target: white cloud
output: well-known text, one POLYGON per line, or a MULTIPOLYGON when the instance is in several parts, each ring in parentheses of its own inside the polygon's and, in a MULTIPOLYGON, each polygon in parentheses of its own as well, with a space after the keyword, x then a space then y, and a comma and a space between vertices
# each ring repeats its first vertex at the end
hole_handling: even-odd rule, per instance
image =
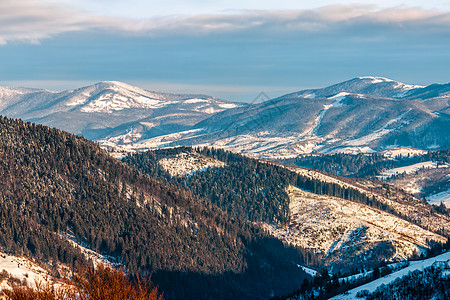
POLYGON ((341 29, 347 33, 351 32, 350 28, 358 28, 366 26, 373 28, 390 26, 415 30, 419 28, 446 30, 450 30, 450 12, 442 12, 406 7, 381 8, 371 5, 334 5, 315 9, 274 11, 262 10, 241 10, 233 13, 205 14, 194 16, 177 16, 155 17, 141 20, 98 16, 66 5, 58 5, 36 0, 1 0, 0 5, 0 44, 5 44, 11 42, 23 42, 36 43, 43 39, 67 32, 80 32, 96 30, 115 33, 149 36, 174 35, 199 35, 229 32, 236 33, 249 31, 253 33, 267 34, 280 33, 315 33, 341 29))
POLYGON ((353 5, 354 3, 375 4, 380 7, 385 7, 405 6, 444 11, 450 9, 450 4, 445 0, 429 0, 425 1, 421 0, 356 0, 285 0, 281 1, 273 0, 167 0, 163 1, 159 0, 50 0, 73 5, 104 16, 115 16, 137 18, 146 18, 157 15, 170 15, 177 14, 196 15, 216 13, 229 11, 250 10, 300 10, 315 9, 319 7, 339 4, 344 5, 353 5))
POLYGON ((69 7, 58 5, 52 5, 43 1, 33 0, 2 0, 0 3, 0 44, 5 44, 9 42, 26 42, 37 43, 42 39, 51 37, 64 32, 84 31, 96 28, 100 28, 115 27, 116 21, 111 19, 99 17, 87 14, 69 7))

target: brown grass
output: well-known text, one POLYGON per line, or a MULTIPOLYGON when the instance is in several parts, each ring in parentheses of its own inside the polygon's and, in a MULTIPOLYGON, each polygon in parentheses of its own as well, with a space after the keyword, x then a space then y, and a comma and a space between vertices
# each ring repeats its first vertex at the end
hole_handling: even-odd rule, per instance
POLYGON ((121 300, 125 299, 142 300, 161 300, 163 295, 158 295, 158 289, 151 282, 150 277, 142 278, 137 274, 132 278, 126 274, 123 269, 116 269, 100 264, 95 268, 84 266, 79 266, 76 271, 67 283, 57 287, 47 283, 43 284, 37 283, 35 288, 26 285, 22 286, 17 284, 13 285, 11 289, 3 291, 6 299, 11 300, 121 300))

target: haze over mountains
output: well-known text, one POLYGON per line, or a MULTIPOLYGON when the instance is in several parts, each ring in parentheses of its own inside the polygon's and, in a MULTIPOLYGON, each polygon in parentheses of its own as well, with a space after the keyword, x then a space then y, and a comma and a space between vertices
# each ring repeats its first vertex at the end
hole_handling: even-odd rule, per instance
MULTIPOLYGON (((74 134, 82 135, 91 140, 121 135, 131 132, 135 134, 143 132, 141 138, 145 138, 162 135, 187 129, 214 113, 237 106, 236 104, 204 95, 174 94, 148 91, 120 82, 108 81, 73 90, 57 92, 45 90, 25 88, 0 88, 0 110, 1 114, 11 117, 35 122, 65 130, 74 134)), ((125 144, 134 141, 124 138, 125 144)))
POLYGON ((263 103, 232 109, 217 114, 196 125, 197 133, 193 136, 185 135, 186 143, 218 146, 250 153, 261 158, 279 158, 294 157, 304 153, 320 152, 324 153, 343 152, 357 153, 374 151, 397 147, 413 147, 426 149, 447 148, 449 144, 449 84, 424 87, 407 85, 382 78, 362 77, 322 89, 301 91, 276 98, 263 103))
MULTIPOLYGON (((120 153, 176 146, 210 146, 240 152, 257 158, 275 160, 295 159, 305 154, 368 153, 395 148, 416 148, 425 150, 448 149, 450 145, 450 83, 425 86, 407 84, 380 77, 359 77, 324 88, 303 90, 258 103, 235 103, 205 95, 177 94, 147 91, 121 82, 107 81, 73 90, 57 92, 27 88, 0 88, 0 114, 58 128, 97 141, 101 146, 120 153)), ((448 201, 446 169, 437 170, 442 176, 435 180, 427 180, 406 189, 420 197, 441 194, 433 201, 448 201)), ((437 176, 428 174, 429 179, 437 176)), ((434 169, 427 172, 437 173, 434 169)))
POLYGON ((434 84, 426 87, 401 83, 386 78, 366 76, 357 78, 320 89, 303 90, 260 103, 250 104, 238 104, 203 95, 185 95, 151 92, 119 82, 103 82, 71 91, 54 92, 27 88, 0 88, 0 114, 55 127, 99 141, 101 145, 127 151, 179 145, 207 145, 240 151, 261 158, 290 158, 301 154, 318 152, 323 153, 345 152, 350 153, 370 152, 397 147, 411 147, 425 149, 435 149, 448 148, 450 143, 449 114, 450 84, 434 84))

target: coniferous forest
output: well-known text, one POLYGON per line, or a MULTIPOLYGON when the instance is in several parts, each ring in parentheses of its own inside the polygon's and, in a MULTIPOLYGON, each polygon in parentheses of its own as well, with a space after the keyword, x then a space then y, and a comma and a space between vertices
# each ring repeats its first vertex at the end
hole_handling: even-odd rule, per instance
POLYGON ((380 153, 375 153, 369 154, 365 153, 355 154, 342 153, 328 154, 322 154, 311 156, 300 156, 296 158, 278 160, 282 163, 311 168, 315 168, 330 173, 342 176, 365 178, 374 178, 386 169, 401 167, 427 161, 435 161, 439 164, 450 163, 450 149, 430 151, 424 154, 415 156, 399 156, 392 159, 387 157, 380 153))
POLYGON ((248 298, 254 299, 290 291, 308 276, 296 265, 303 262, 302 253, 297 249, 285 247, 281 242, 269 236, 242 218, 229 216, 214 204, 204 205, 205 201, 188 190, 134 170, 114 158, 95 144, 84 139, 55 129, 11 119, 0 118, 0 219, 2 223, 0 230, 0 250, 8 253, 30 257, 43 264, 55 261, 71 266, 84 261, 84 256, 62 236, 70 236, 79 243, 110 257, 120 264, 124 264, 129 272, 153 273, 152 278, 164 293, 166 299, 248 298))
MULTIPOLYGON (((56 129, 0 117, 0 250, 7 253, 26 256, 51 269, 58 262, 70 267, 90 263, 79 249, 73 247, 68 238, 109 258, 131 273, 136 272, 144 276, 152 274, 152 280, 157 284, 165 299, 254 299, 267 298, 273 295, 285 295, 297 289, 308 277, 298 264, 320 264, 319 258, 308 250, 286 246, 259 228, 257 222, 284 224, 289 221, 289 199, 286 189, 290 184, 317 194, 335 196, 373 206, 395 214, 391 208, 355 189, 298 174, 280 165, 260 161, 219 149, 185 147, 137 153, 117 160, 92 142, 56 129), (158 163, 160 159, 175 156, 183 152, 192 152, 223 162, 225 166, 208 168, 182 176, 171 176, 158 163)), ((53 275, 59 276, 55 267, 53 275)))
MULTIPOLYGON (((365 204, 396 214, 394 210, 385 204, 378 201, 374 197, 369 197, 356 189, 343 187, 338 184, 307 177, 296 173, 279 165, 264 162, 220 149, 180 147, 171 149, 165 149, 133 154, 122 159, 123 162, 142 172, 176 184, 183 189, 188 189, 194 194, 207 199, 232 215, 255 222, 276 222, 283 223, 288 221, 289 199, 286 189, 289 185, 293 185, 316 194, 333 196, 365 204), (185 152, 192 152, 192 151, 224 162, 227 166, 218 168, 209 168, 201 172, 196 172, 187 176, 174 177, 167 173, 158 163, 159 159, 185 152)), ((408 220, 408 216, 400 216, 408 220)))

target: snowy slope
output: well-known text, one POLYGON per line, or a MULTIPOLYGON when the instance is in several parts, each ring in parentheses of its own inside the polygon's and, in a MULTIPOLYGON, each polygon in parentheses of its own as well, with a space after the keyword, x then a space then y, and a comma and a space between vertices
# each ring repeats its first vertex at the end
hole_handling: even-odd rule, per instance
POLYGON ((421 198, 425 196, 429 203, 438 205, 442 202, 448 207, 450 207, 450 165, 446 163, 429 162, 418 163, 398 168, 385 170, 380 178, 386 180, 388 183, 400 188, 421 198), (391 176, 399 174, 401 176, 391 176))
MULTIPOLYGON (((28 259, 23 257, 8 255, 4 253, 0 252, 0 273, 4 270, 8 272, 9 276, 17 279, 22 282, 26 282, 30 286, 34 287, 37 282, 45 282, 49 277, 48 271, 44 269, 28 259)), ((0 290, 11 287, 6 278, 4 281, 0 282, 0 290)))
POLYGON ((354 181, 346 178, 328 175, 315 170, 290 166, 287 168, 309 178, 316 179, 325 182, 335 183, 344 188, 350 188, 358 191, 370 198, 374 198, 379 202, 385 205, 394 211, 399 215, 407 216, 417 224, 424 228, 434 231, 443 230, 448 234, 450 234, 450 229, 447 224, 450 224, 450 217, 435 213, 430 214, 429 207, 417 198, 405 193, 400 190, 396 191, 392 188, 389 187, 389 191, 386 191, 382 183, 368 180, 362 180, 354 181), (385 190, 384 195, 374 191, 377 190, 385 190), (390 197, 385 196, 386 193, 390 193, 390 197))
POLYGON ((450 208, 450 190, 446 190, 432 195, 427 198, 428 202, 432 204, 439 205, 442 203, 448 208, 450 208))
POLYGON ((235 103, 210 97, 205 95, 173 94, 149 91, 123 83, 115 81, 105 81, 77 89, 57 92, 44 90, 21 88, 0 88, 0 113, 6 116, 35 122, 65 130, 75 134, 83 134, 86 138, 96 140, 109 137, 115 137, 118 144, 132 143, 145 138, 178 132, 190 127, 214 113, 236 107, 235 103))
POLYGON ((424 88, 424 86, 406 84, 386 78, 370 76, 362 76, 324 88, 320 89, 306 90, 286 95, 288 97, 296 96, 300 98, 305 97, 310 98, 325 97, 329 97, 336 94, 344 92, 349 93, 355 93, 394 98, 402 98, 408 95, 424 88))
POLYGON ((450 260, 450 251, 435 257, 423 260, 417 261, 412 261, 409 266, 405 268, 378 279, 366 284, 360 286, 347 292, 347 293, 336 296, 330 299, 340 300, 361 299, 356 297, 358 292, 366 290, 370 293, 374 292, 377 288, 383 284, 387 285, 387 284, 391 283, 397 279, 402 277, 413 271, 418 270, 422 270, 433 265, 435 262, 442 261, 446 261, 450 260))
POLYGON ((381 176, 384 177, 390 177, 401 174, 411 174, 416 172, 422 169, 446 168, 450 167, 448 164, 440 164, 439 166, 437 162, 430 161, 426 161, 428 162, 423 162, 414 164, 407 166, 389 169, 382 172, 381 176))
POLYGON ((182 145, 191 146, 203 145, 223 148, 265 159, 293 158, 299 155, 319 152, 324 153, 346 152, 351 153, 368 153, 396 148, 439 149, 450 147, 450 131, 449 116, 450 84, 436 84, 425 87, 403 83, 381 77, 363 76, 320 89, 305 90, 289 94, 261 103, 242 105, 203 95, 188 95, 151 92, 119 82, 107 81, 69 91, 56 92, 21 88, 0 88, 0 113, 7 116, 32 121, 66 130, 100 142, 102 146, 122 151, 138 151, 152 148, 182 145))
POLYGON ((409 257, 415 253, 419 253, 428 247, 428 241, 445 242, 445 238, 388 213, 366 205, 334 197, 313 194, 291 186, 288 191, 290 199, 289 211, 290 215, 290 223, 284 226, 267 225, 263 226, 276 237, 287 243, 312 250, 316 253, 323 255, 325 263, 340 268, 349 268, 353 265, 374 264, 380 256, 387 260, 400 260, 409 257))

